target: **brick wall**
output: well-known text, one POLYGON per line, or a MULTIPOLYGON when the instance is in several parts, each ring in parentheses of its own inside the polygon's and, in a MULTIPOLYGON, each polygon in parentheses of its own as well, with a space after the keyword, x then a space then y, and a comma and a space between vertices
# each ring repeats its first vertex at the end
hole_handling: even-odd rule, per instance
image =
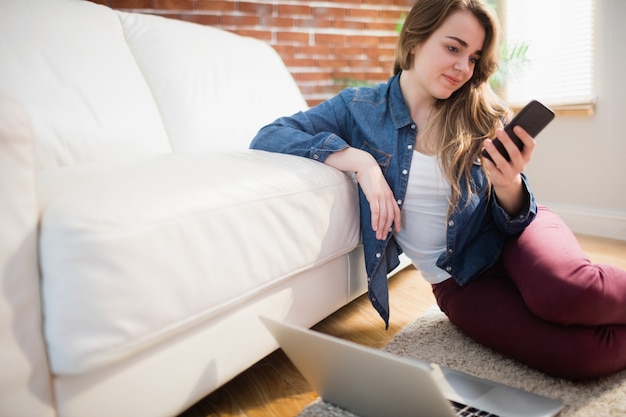
POLYGON ((346 86, 362 83, 372 83, 386 81, 391 73, 397 36, 396 25, 409 10, 413 0, 347 0, 325 1, 281 0, 242 1, 238 0, 90 0, 116 9, 155 14, 222 28, 242 35, 254 37, 267 42, 281 55, 310 105, 314 105, 333 95, 346 86))

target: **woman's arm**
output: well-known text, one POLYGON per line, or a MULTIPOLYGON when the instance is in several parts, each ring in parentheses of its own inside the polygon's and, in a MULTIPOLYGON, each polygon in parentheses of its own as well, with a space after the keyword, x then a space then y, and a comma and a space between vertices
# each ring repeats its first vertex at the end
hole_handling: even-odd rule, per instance
POLYGON ((351 129, 350 125, 351 117, 342 99, 337 96, 312 108, 288 117, 283 117, 264 127, 259 131, 250 144, 250 148, 255 149, 301 156, 324 162, 327 156, 335 152, 349 147, 350 133, 351 129))
POLYGON ((512 159, 508 161, 500 154, 491 140, 485 140, 483 145, 487 151, 493 158, 493 162, 485 158, 483 162, 490 175, 495 195, 501 207, 512 217, 517 216, 528 204, 528 196, 523 185, 521 174, 531 159, 535 146, 535 140, 519 126, 515 126, 514 131, 524 144, 524 148, 521 152, 502 128, 495 133, 500 140, 512 159))
POLYGON ((351 90, 345 90, 338 95, 308 110, 289 117, 281 118, 261 129, 251 143, 250 148, 303 156, 319 161, 345 172, 355 172, 357 180, 370 206, 372 216, 371 223, 378 239, 382 240, 386 238, 393 224, 396 230, 400 230, 400 209, 377 161, 368 152, 352 147, 353 119, 345 104, 351 102, 351 90))
POLYGON ((400 209, 379 165, 372 155, 365 151, 350 147, 328 156, 324 163, 340 170, 355 173, 358 182, 370 206, 372 228, 376 233, 376 238, 382 241, 386 238, 393 224, 398 232, 401 226, 401 216, 400 209))

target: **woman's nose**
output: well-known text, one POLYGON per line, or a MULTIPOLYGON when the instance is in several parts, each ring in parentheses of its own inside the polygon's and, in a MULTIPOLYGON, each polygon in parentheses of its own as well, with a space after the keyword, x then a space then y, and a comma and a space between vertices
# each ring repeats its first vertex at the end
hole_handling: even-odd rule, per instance
POLYGON ((469 63, 467 60, 463 59, 459 60, 458 60, 455 65, 454 68, 458 71, 465 73, 468 71, 469 71, 469 63))

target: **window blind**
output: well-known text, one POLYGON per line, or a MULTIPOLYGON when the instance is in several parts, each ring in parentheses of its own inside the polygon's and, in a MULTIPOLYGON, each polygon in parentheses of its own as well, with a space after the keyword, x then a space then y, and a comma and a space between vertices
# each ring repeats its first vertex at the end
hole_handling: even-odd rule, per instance
POLYGON ((527 61, 522 72, 506 80, 506 100, 513 105, 522 105, 532 99, 537 99, 553 106, 586 104, 593 102, 593 0, 505 0, 504 30, 507 45, 512 46, 524 43, 528 46, 527 61))

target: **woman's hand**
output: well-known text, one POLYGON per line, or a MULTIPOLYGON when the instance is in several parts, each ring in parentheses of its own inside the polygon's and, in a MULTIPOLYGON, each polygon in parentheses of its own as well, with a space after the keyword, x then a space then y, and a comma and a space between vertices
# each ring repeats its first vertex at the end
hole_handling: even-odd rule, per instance
POLYGON ((493 160, 493 162, 483 157, 483 164, 490 175, 496 197, 501 206, 512 216, 514 216, 521 211, 526 203, 526 196, 523 191, 521 175, 527 165, 530 161, 535 147, 535 141, 525 130, 516 125, 513 129, 525 146, 521 152, 503 129, 496 130, 496 135, 503 145, 509 154, 511 160, 507 161, 499 152, 491 140, 488 139, 484 141, 483 145, 493 160))
POLYGON ((363 167, 363 169, 356 171, 356 177, 370 205, 372 228, 376 233, 377 240, 385 240, 393 224, 398 232, 401 226, 401 216, 400 209, 394 196, 376 161, 372 159, 375 165, 368 165, 363 167))
POLYGON ((378 163, 369 153, 355 148, 348 148, 331 155, 326 159, 325 163, 343 171, 355 172, 357 180, 366 198, 370 205, 372 229, 376 232, 376 238, 382 241, 386 238, 393 224, 397 232, 401 228, 401 212, 392 191, 387 182, 378 163))

